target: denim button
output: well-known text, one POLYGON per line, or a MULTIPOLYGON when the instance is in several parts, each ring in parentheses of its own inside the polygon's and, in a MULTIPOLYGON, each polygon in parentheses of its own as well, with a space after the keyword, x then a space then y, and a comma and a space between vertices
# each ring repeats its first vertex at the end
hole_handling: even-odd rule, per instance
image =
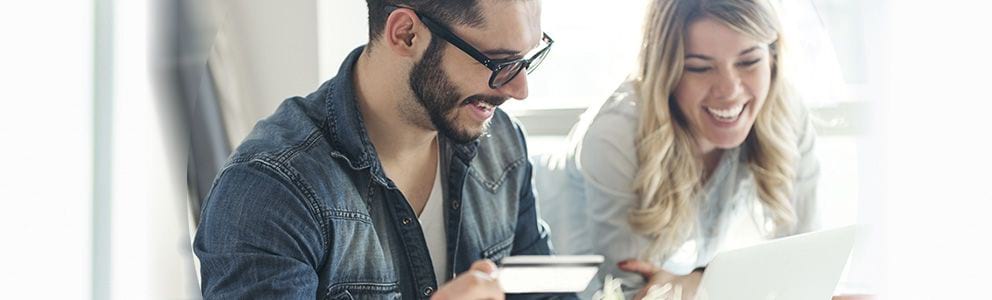
POLYGON ((402 222, 404 225, 408 225, 413 221, 409 218, 403 218, 402 222))
POLYGON ((452 201, 451 206, 453 209, 457 209, 461 206, 460 205, 459 201, 455 200, 456 201, 452 201))
POLYGON ((424 288, 423 295, 426 296, 430 296, 432 295, 434 291, 433 287, 427 286, 429 287, 424 288))

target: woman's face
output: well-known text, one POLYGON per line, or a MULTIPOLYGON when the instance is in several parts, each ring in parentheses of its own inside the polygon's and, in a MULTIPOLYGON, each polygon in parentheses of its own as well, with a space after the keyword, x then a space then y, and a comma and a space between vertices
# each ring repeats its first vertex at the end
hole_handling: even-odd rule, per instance
POLYGON ((690 24, 686 37, 685 68, 681 79, 675 91, 675 97, 678 107, 696 137, 702 152, 707 153, 715 149, 726 149, 735 147, 743 143, 764 103, 769 91, 772 61, 768 48, 768 42, 756 40, 727 26, 720 22, 706 16, 690 24))

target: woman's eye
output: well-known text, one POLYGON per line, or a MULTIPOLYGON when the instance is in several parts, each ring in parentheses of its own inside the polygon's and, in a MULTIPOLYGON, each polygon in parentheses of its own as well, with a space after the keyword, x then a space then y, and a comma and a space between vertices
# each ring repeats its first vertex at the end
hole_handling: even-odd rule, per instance
POLYGON ((712 68, 710 67, 691 67, 687 66, 686 69, 688 72, 697 73, 703 73, 708 71, 712 68))
POLYGON ((739 61, 738 66, 743 67, 749 67, 754 65, 761 61, 761 58, 760 58, 752 60, 740 62, 739 61))

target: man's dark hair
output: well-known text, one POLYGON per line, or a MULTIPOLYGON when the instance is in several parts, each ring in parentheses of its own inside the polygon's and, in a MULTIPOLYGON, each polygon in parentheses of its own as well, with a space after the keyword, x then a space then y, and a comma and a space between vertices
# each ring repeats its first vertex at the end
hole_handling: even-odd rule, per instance
POLYGON ((432 19, 441 23, 447 26, 457 25, 456 24, 476 27, 483 25, 484 19, 478 4, 479 0, 367 0, 368 11, 369 35, 369 41, 370 43, 380 37, 383 33, 388 15, 386 8, 388 5, 409 7, 417 11, 418 14, 424 14, 432 19))

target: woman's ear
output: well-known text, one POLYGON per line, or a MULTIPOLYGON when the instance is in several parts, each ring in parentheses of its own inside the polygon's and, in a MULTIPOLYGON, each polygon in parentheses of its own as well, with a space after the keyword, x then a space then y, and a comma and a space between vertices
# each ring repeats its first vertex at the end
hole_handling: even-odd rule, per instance
POLYGON ((426 40, 425 29, 414 11, 406 8, 400 8, 393 11, 387 18, 384 30, 382 43, 393 52, 403 57, 416 57, 420 51, 426 48, 426 40))
POLYGON ((778 47, 779 42, 780 41, 776 40, 768 45, 768 49, 769 65, 771 71, 771 75, 773 82, 778 76, 778 63, 779 57, 778 52, 779 54, 778 47))
POLYGON ((769 44, 768 49, 769 53, 769 57, 771 64, 771 65, 773 69, 776 65, 778 60, 778 40, 776 40, 769 44))

